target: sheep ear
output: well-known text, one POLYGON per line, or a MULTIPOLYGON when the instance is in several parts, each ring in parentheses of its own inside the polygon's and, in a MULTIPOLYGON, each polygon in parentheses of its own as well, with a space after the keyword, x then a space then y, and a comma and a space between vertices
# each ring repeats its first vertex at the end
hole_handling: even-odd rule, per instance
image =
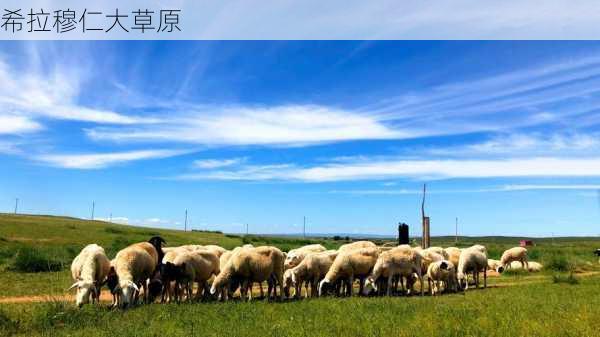
POLYGON ((68 288, 67 291, 71 290, 79 286, 80 282, 78 281, 74 283, 71 285, 72 286, 68 288))

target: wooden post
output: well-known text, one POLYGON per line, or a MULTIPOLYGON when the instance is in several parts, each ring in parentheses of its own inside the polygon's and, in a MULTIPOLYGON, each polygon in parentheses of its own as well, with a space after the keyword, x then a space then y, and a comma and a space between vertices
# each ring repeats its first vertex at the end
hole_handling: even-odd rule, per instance
POLYGON ((423 195, 421 208, 422 218, 422 241, 421 245, 424 250, 430 246, 430 221, 429 217, 425 216, 424 205, 425 205, 426 185, 425 183, 423 186, 423 195))

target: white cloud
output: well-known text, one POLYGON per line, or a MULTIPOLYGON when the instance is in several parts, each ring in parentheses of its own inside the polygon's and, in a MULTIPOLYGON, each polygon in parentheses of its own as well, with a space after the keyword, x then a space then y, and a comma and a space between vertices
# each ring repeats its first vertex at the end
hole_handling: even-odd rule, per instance
POLYGON ((533 190, 600 190, 600 184, 545 184, 515 184, 513 185, 505 185, 503 188, 504 191, 510 191, 533 190))
POLYGON ((511 157, 528 156, 555 156, 559 155, 565 157, 593 157, 600 154, 600 135, 593 133, 589 134, 581 133, 559 133, 549 134, 533 133, 527 134, 514 133, 497 135, 490 139, 479 143, 450 147, 443 147, 424 149, 422 151, 430 155, 460 157, 474 157, 507 156, 511 157))
POLYGON ((577 158, 561 158, 541 157, 539 158, 523 159, 519 158, 509 159, 479 160, 475 159, 457 160, 377 160, 327 164, 320 166, 304 167, 288 164, 279 165, 245 166, 235 170, 220 170, 176 176, 176 178, 186 180, 202 179, 209 180, 243 180, 256 181, 273 180, 315 182, 374 180, 397 178, 427 179, 466 178, 520 177, 600 177, 600 158, 581 159, 577 158))
POLYGON ((246 161, 248 157, 237 157, 239 158, 219 159, 211 159, 195 160, 192 165, 196 168, 205 169, 212 169, 226 167, 240 164, 246 161))
POLYGON ((389 139, 406 137, 410 135, 394 130, 368 116, 322 106, 289 105, 264 108, 234 107, 222 108, 216 107, 172 118, 169 122, 133 128, 96 128, 87 130, 87 135, 96 140, 129 141, 168 141, 194 143, 209 145, 294 145, 365 139, 389 139))
POLYGON ((42 127, 40 124, 30 118, 25 116, 11 115, 0 115, 0 135, 5 134, 17 134, 28 133, 40 130, 42 127))
POLYGON ((189 150, 141 150, 137 151, 121 152, 109 153, 75 154, 47 154, 36 157, 35 160, 52 166, 73 169, 96 169, 103 168, 114 165, 134 161, 152 159, 157 159, 171 157, 189 153, 189 150))
POLYGON ((0 115, 0 133, 11 134, 36 131, 42 129, 39 119, 43 118, 82 121, 103 124, 120 124, 153 123, 159 121, 155 118, 129 116, 105 109, 82 105, 78 102, 81 89, 85 83, 81 83, 85 77, 82 73, 85 69, 81 69, 77 66, 68 68, 61 66, 59 62, 55 63, 50 70, 41 70, 37 67, 28 67, 24 69, 16 69, 10 66, 0 58, 0 103, 3 115, 0 115))

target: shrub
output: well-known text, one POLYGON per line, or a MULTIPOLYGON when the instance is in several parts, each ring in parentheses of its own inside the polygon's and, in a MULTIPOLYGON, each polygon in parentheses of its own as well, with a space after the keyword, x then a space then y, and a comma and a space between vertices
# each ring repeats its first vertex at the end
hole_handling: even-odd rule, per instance
POLYGON ((10 336, 16 333, 19 327, 19 321, 15 321, 10 318, 4 311, 0 310, 0 336, 10 336))
POLYGON ((105 230, 105 232, 113 234, 124 234, 125 232, 124 230, 114 227, 106 227, 105 230))
POLYGON ((9 267, 9 269, 20 272, 39 272, 60 271, 63 267, 63 263, 60 261, 50 257, 45 253, 33 247, 24 247, 19 249, 15 256, 14 260, 9 267))
POLYGON ((564 283, 572 285, 578 284, 580 282, 579 281, 572 272, 567 275, 565 275, 557 274, 553 275, 553 283, 564 283))
POLYGON ((565 272, 573 270, 573 266, 567 258, 566 256, 561 254, 561 255, 551 255, 545 266, 547 269, 560 272, 565 272))

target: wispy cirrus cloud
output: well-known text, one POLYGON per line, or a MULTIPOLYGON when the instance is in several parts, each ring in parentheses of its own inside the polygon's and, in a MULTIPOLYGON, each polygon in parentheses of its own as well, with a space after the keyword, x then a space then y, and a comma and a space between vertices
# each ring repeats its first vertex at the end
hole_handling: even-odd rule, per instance
POLYGON ((205 169, 212 169, 232 166, 234 165, 238 165, 244 162, 249 158, 246 157, 236 157, 238 158, 216 159, 209 159, 195 160, 192 164, 194 168, 205 169))
POLYGON ((262 165, 247 165, 234 170, 218 170, 206 172, 186 174, 174 177, 181 180, 211 180, 284 181, 317 182, 376 180, 395 178, 422 179, 475 178, 510 177, 600 177, 600 158, 563 158, 542 157, 538 158, 523 158, 503 159, 425 160, 379 159, 340 163, 331 163, 318 166, 299 166, 292 164, 262 165))
POLYGON ((203 107, 202 110, 173 116, 170 120, 160 124, 127 128, 93 128, 86 131, 88 136, 95 140, 107 140, 121 142, 179 142, 218 146, 237 145, 305 145, 318 143, 368 139, 392 139, 410 136, 401 131, 392 129, 368 116, 361 115, 339 109, 322 106, 308 105, 288 105, 286 106, 256 107, 203 107))
MULTIPOLYGON (((492 186, 492 187, 472 189, 429 189, 426 193, 433 194, 451 194, 474 193, 512 192, 519 191, 555 190, 572 191, 579 191, 600 190, 600 184, 512 184, 510 185, 492 186)), ((396 189, 391 188, 387 189, 358 189, 332 190, 328 193, 335 194, 364 195, 410 195, 414 194, 419 195, 424 192, 420 189, 396 189)), ((593 195, 598 195, 597 193, 593 193, 593 195)))
POLYGON ((180 150, 161 149, 157 150, 143 150, 122 152, 104 153, 65 154, 46 154, 35 157, 35 160, 41 163, 56 167, 72 169, 99 169, 134 161, 166 158, 186 154, 190 152, 189 150, 180 150))

